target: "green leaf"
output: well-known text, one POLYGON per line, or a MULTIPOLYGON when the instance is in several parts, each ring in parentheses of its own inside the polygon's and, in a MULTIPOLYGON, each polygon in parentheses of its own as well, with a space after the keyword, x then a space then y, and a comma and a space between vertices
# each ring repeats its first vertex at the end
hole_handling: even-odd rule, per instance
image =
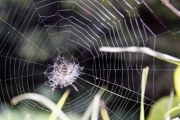
POLYGON ((176 93, 176 94, 180 99, 180 66, 178 66, 174 72, 174 86, 176 93))
MULTIPOLYGON (((147 118, 147 120, 164 120, 164 116, 167 112, 168 111, 168 107, 170 99, 170 97, 168 96, 164 96, 166 97, 163 97, 153 104, 150 110, 149 114, 147 118)), ((179 102, 180 104, 180 100, 179 98, 175 96, 173 99, 172 108, 178 106, 179 102)), ((173 118, 179 115, 180 111, 180 110, 179 110, 172 112, 173 113, 169 116, 172 118, 173 118)))

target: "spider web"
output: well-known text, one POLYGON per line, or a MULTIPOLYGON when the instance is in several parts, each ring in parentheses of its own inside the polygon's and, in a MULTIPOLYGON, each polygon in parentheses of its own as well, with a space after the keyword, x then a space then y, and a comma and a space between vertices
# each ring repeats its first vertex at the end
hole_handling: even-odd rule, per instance
MULTIPOLYGON (((140 108, 140 89, 142 68, 149 66, 150 68, 145 97, 145 113, 148 114, 149 107, 160 97, 159 93, 163 92, 163 95, 168 94, 169 90, 172 85, 172 74, 175 66, 158 60, 144 54, 136 53, 105 53, 98 50, 101 46, 121 47, 136 46, 143 46, 178 56, 178 42, 179 30, 178 26, 179 22, 175 22, 170 25, 167 22, 171 20, 166 17, 171 14, 174 19, 179 19, 170 12, 166 16, 163 10, 156 11, 155 6, 164 7, 160 2, 131 0, 97 0, 93 1, 87 0, 14 0, 3 0, 0 4, 0 33, 1 41, 0 45, 1 69, 1 81, 0 85, 1 91, 1 107, 3 112, 7 112, 8 104, 12 97, 28 92, 38 93, 46 96, 57 102, 64 91, 71 88, 71 92, 63 109, 64 112, 69 113, 74 112, 81 116, 84 112, 96 93, 102 86, 106 86, 107 91, 103 94, 102 99, 105 101, 111 120, 124 119, 138 119, 140 108), (71 56, 73 56, 76 64, 83 68, 81 75, 72 83, 77 87, 80 92, 76 92, 72 86, 68 86, 63 88, 57 88, 53 94, 49 93, 50 87, 43 84, 49 80, 44 73, 48 66, 53 64, 59 53, 60 50, 60 56, 71 62, 71 56), (160 79, 160 74, 163 74, 160 79)), ((40 114, 46 116, 51 112, 42 105, 30 100, 24 101, 15 107, 11 106, 9 107, 16 111, 20 110, 25 113, 29 113, 31 116, 38 117, 40 114)))

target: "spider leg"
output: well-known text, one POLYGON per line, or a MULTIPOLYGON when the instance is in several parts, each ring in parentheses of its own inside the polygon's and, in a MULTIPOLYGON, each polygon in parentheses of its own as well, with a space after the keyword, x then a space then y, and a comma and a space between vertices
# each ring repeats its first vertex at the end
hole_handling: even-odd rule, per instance
POLYGON ((55 90, 62 79, 59 79, 57 83, 51 88, 52 89, 48 91, 52 93, 55 91, 53 90, 55 90))
POLYGON ((74 86, 71 82, 70 86, 71 84, 77 92, 79 92, 75 85, 74 86))
POLYGON ((74 58, 72 54, 71 57, 73 61, 74 65, 75 63, 74 58))
POLYGON ((54 70, 59 72, 60 73, 59 69, 58 68, 58 64, 56 62, 54 65, 54 70))
POLYGON ((75 63, 74 58, 75 57, 71 56, 73 61, 73 69, 68 73, 67 74, 67 75, 72 73, 72 71, 73 71, 76 64, 75 63))
POLYGON ((58 48, 56 48, 59 53, 60 56, 61 53, 58 48))
POLYGON ((50 91, 49 89, 49 92, 53 93, 54 91, 57 86, 56 85, 52 87, 50 91))
POLYGON ((60 73, 56 73, 57 77, 58 76, 62 75, 60 73))

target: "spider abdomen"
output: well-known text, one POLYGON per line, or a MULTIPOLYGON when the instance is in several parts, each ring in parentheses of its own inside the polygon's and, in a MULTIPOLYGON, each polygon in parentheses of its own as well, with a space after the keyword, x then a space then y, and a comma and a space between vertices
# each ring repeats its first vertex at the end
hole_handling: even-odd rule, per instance
POLYGON ((67 75, 68 70, 66 65, 64 64, 63 63, 61 70, 61 75, 67 75))

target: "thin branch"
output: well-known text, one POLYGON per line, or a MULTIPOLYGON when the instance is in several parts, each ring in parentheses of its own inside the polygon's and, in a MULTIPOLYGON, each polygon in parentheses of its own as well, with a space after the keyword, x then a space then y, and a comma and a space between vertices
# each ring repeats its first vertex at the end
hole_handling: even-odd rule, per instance
POLYGON ((162 4, 163 4, 167 7, 179 17, 180 17, 180 13, 179 10, 176 9, 169 1, 170 0, 161 0, 162 4))

